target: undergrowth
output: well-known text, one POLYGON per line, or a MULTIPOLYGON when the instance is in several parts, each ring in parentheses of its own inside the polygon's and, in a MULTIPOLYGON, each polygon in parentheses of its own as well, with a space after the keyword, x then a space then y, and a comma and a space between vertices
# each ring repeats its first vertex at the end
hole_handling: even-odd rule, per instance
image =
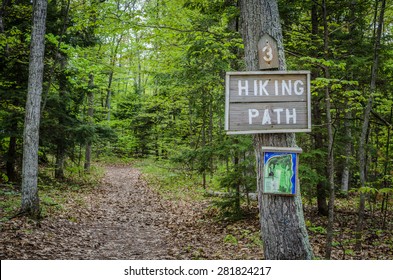
POLYGON ((219 176, 208 176, 206 189, 203 188, 201 175, 178 166, 172 162, 163 160, 157 161, 153 159, 141 159, 134 162, 133 166, 140 169, 149 185, 156 190, 165 198, 171 200, 200 201, 209 199, 210 205, 206 211, 215 212, 216 219, 223 220, 230 220, 235 221, 245 218, 248 214, 249 206, 244 198, 242 198, 240 208, 236 203, 234 196, 224 197, 214 197, 210 195, 216 191, 220 193, 226 193, 228 188, 223 186, 220 182, 219 176))
POLYGON ((153 159, 144 159, 135 161, 133 165, 141 170, 144 175, 144 179, 149 183, 149 185, 159 192, 165 199, 182 200, 203 200, 205 191, 202 186, 200 176, 189 172, 185 172, 178 168, 168 161, 160 160, 162 161, 156 161, 153 159))
MULTIPOLYGON (((86 192, 99 185, 99 182, 103 176, 103 168, 97 165, 92 167, 90 173, 85 173, 82 169, 74 167, 68 167, 65 171, 65 178, 60 180, 54 178, 52 168, 45 166, 40 166, 38 181, 38 192, 40 203, 41 217, 43 218, 54 215, 66 210, 64 206, 68 199, 77 199, 81 193, 86 192)), ((4 222, 16 216, 19 212, 21 204, 21 185, 3 185, 0 189, 0 222, 4 222)))

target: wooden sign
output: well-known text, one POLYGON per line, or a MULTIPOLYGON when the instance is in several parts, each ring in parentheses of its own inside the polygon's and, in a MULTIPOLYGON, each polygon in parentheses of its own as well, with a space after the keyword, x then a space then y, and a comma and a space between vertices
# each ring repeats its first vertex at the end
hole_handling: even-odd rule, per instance
POLYGON ((263 70, 268 69, 276 69, 279 67, 278 52, 277 44, 276 40, 267 34, 264 34, 258 43, 259 69, 263 70))
POLYGON ((259 71, 257 72, 228 72, 226 75, 226 99, 225 122, 225 128, 229 134, 281 133, 296 132, 311 132, 310 81, 310 71, 259 71))
POLYGON ((272 147, 262 147, 263 158, 263 162, 262 166, 263 170, 262 175, 262 184, 263 188, 262 193, 267 194, 283 195, 292 196, 297 194, 298 176, 298 154, 302 152, 302 149, 298 148, 272 147))

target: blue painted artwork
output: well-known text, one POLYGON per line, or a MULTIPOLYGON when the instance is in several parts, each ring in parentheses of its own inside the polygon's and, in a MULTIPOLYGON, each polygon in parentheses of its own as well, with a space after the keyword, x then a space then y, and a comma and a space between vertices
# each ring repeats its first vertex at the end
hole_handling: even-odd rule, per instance
POLYGON ((281 194, 292 195, 296 194, 296 173, 297 153, 285 152, 264 152, 264 192, 267 193, 281 194))

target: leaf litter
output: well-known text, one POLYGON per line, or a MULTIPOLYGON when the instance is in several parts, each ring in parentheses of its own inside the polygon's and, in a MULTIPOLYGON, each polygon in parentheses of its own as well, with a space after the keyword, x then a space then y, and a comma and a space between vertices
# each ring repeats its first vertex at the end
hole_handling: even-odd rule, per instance
MULTIPOLYGON (((0 223, 0 259, 100 259, 107 260, 114 259, 125 260, 140 259, 263 259, 262 243, 259 234, 259 223, 257 207, 249 207, 246 218, 236 221, 218 219, 217 211, 211 207, 212 201, 209 197, 202 201, 171 200, 162 198, 153 186, 149 186, 138 169, 125 166, 113 165, 106 167, 106 174, 98 187, 86 192, 82 192, 79 197, 69 197, 64 211, 49 216, 38 223, 24 217, 19 217, 0 223)), ((362 253, 353 253, 353 231, 355 216, 338 212, 333 252, 333 259, 393 259, 393 233, 388 230, 374 232, 370 230, 366 232, 362 253)), ((326 224, 326 218, 317 216, 314 209, 306 207, 305 217, 308 222, 309 233, 315 256, 322 259, 325 243, 325 233, 323 229, 326 224)))

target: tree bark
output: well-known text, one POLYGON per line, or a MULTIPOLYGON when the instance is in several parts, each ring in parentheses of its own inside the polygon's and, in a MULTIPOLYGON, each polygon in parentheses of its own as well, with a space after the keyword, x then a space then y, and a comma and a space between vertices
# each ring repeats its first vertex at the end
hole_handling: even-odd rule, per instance
MULTIPOLYGON (((295 135, 292 133, 282 133, 280 134, 256 134, 254 137, 254 145, 257 162, 257 183, 258 189, 261 229, 262 237, 264 245, 264 255, 265 259, 311 259, 313 256, 304 221, 302 205, 300 193, 294 197, 266 195, 262 195, 262 165, 263 159, 262 146, 296 147, 295 135)), ((242 35, 245 48, 245 60, 247 70, 252 71, 259 70, 257 48, 259 40, 263 34, 267 33, 276 40, 278 45, 279 65, 279 70, 286 70, 286 66, 278 7, 275 0, 241 0, 240 5, 243 27, 242 35)))
POLYGON ((352 118, 352 114, 351 111, 347 111, 345 115, 344 127, 345 131, 345 137, 346 141, 345 148, 345 155, 344 153, 345 159, 343 169, 343 171, 341 181, 341 191, 345 193, 347 193, 349 189, 350 169, 350 158, 352 154, 352 133, 351 129, 350 120, 352 118))
MULTIPOLYGON (((93 90, 94 86, 94 76, 91 72, 89 75, 88 92, 87 91, 88 110, 88 123, 93 126, 94 120, 94 94, 93 90)), ((92 144, 90 140, 88 140, 86 144, 84 169, 88 174, 90 171, 91 162, 92 144)))
MULTIPOLYGON (((331 255, 333 235, 334 213, 335 189, 335 182, 334 177, 335 172, 334 165, 334 154, 333 143, 334 145, 333 129, 331 113, 330 90, 328 84, 325 88, 326 119, 326 123, 328 134, 328 152, 327 165, 329 188, 328 218, 327 233, 326 240, 325 255, 325 259, 330 259, 331 255)), ((329 35, 327 17, 327 7, 326 0, 323 0, 322 3, 323 14, 324 32, 324 47, 325 59, 328 60, 329 56, 329 47, 328 45, 329 35)), ((324 70, 325 78, 330 80, 330 72, 328 67, 325 67, 324 70)))
MULTIPOLYGON (((16 151, 17 145, 16 143, 17 139, 15 135, 11 134, 9 142, 9 145, 6 160, 6 172, 8 179, 10 182, 14 182, 17 180, 17 176, 15 168, 16 156, 16 151)), ((15 119, 11 119, 11 131, 16 132, 18 127, 18 123, 15 119)))
MULTIPOLYGON (((312 112, 314 123, 318 128, 313 131, 313 135, 315 140, 314 144, 315 150, 323 150, 324 148, 323 137, 322 132, 319 128, 322 124, 321 99, 319 98, 315 98, 312 100, 313 108, 312 112)), ((328 216, 328 206, 326 200, 327 195, 325 183, 320 180, 316 183, 317 206, 319 215, 328 216)), ((318 4, 313 0, 311 10, 311 23, 312 41, 315 46, 319 45, 318 44, 318 35, 319 31, 318 16, 318 4)), ((326 174, 326 169, 321 167, 320 160, 319 156, 316 160, 320 162, 315 162, 315 167, 317 170, 318 174, 326 174)), ((317 69, 313 69, 311 73, 311 78, 314 79, 318 77, 317 69)), ((313 53, 314 57, 318 57, 319 55, 317 48, 313 53)))
MULTIPOLYGON (((382 28, 384 19, 384 15, 386 3, 386 0, 382 0, 381 8, 377 26, 377 30, 375 40, 373 58, 373 62, 371 72, 370 93, 364 112, 363 122, 361 134, 359 142, 359 167, 360 183, 360 187, 366 187, 366 146, 368 134, 370 118, 373 102, 373 98, 376 90, 376 86, 377 72, 379 60, 379 54, 382 32, 382 28)), ((364 193, 360 193, 360 199, 358 213, 358 218, 356 232, 356 242, 355 249, 359 252, 361 249, 361 236, 363 228, 364 213, 365 207, 365 200, 366 198, 364 193)), ((376 0, 376 14, 377 12, 378 5, 379 0, 376 0)))
MULTIPOLYGON (((66 88, 67 78, 65 73, 66 63, 67 58, 63 55, 61 55, 60 62, 60 69, 61 73, 59 77, 59 97, 58 120, 58 125, 63 131, 66 125, 65 122, 66 115, 67 113, 65 101, 66 99, 66 93, 67 89, 66 88)), ((60 180, 64 179, 64 166, 66 155, 66 138, 63 132, 56 136, 56 151, 55 174, 55 178, 60 180)))
POLYGON ((22 186, 21 209, 21 213, 35 218, 39 218, 40 214, 38 191, 37 183, 38 175, 38 154, 39 136, 40 114, 40 106, 42 91, 43 80, 44 60, 45 38, 47 6, 47 0, 35 0, 33 4, 34 9, 30 52, 28 89, 24 130, 23 139, 23 151, 22 174, 22 186))
POLYGON ((0 33, 4 33, 4 25, 3 20, 4 10, 6 6, 8 1, 7 0, 3 0, 2 3, 0 10, 0 33))

